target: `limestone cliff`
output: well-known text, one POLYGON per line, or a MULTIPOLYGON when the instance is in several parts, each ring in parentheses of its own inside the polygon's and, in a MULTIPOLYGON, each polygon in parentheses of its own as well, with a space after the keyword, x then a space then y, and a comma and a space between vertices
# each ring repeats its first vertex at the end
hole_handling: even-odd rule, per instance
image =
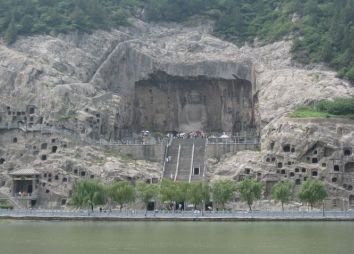
POLYGON ((94 143, 101 140, 101 144, 110 141, 122 140, 146 128, 161 132, 174 130, 185 131, 200 129, 236 132, 255 130, 262 135, 262 152, 243 152, 210 167, 209 173, 212 180, 221 176, 239 178, 245 170, 249 173, 257 173, 260 178, 274 174, 297 176, 296 168, 310 172, 315 172, 338 190, 351 194, 347 174, 351 174, 351 164, 343 159, 343 147, 353 148, 350 136, 354 128, 354 123, 335 119, 321 121, 289 119, 285 115, 298 105, 328 98, 353 95, 354 89, 348 82, 337 78, 334 72, 320 66, 298 66, 291 61, 291 42, 285 41, 258 47, 244 46, 240 47, 211 36, 212 26, 185 27, 178 25, 166 25, 148 24, 135 20, 132 27, 109 31, 97 31, 91 34, 71 34, 54 37, 49 35, 21 38, 11 46, 0 45, 0 123, 2 127, 0 138, 0 166, 1 178, 0 187, 10 188, 9 173, 19 168, 32 167, 41 172, 43 192, 54 190, 61 197, 67 197, 71 187, 66 188, 60 185, 61 178, 100 177, 108 181, 113 178, 160 177, 162 165, 113 158, 106 149, 94 143), (341 175, 331 172, 332 160, 340 160, 341 175), (325 154, 326 149, 333 149, 333 154, 325 154), (50 182, 47 178, 50 171, 52 176, 50 182), (49 134, 42 133, 45 126, 49 134), (283 150, 290 145, 290 152, 283 150), (317 149, 318 154, 309 156, 317 149))

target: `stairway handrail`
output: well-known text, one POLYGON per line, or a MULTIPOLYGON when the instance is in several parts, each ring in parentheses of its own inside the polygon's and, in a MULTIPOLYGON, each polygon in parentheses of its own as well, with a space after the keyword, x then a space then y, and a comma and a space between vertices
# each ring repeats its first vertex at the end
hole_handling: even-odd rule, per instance
POLYGON ((195 144, 195 143, 194 141, 192 147, 191 162, 190 168, 189 183, 191 182, 193 168, 194 160, 195 144))
POLYGON ((181 151, 181 144, 179 144, 178 151, 177 159, 176 170, 174 178, 174 181, 178 180, 177 179, 179 168, 180 155, 181 151))

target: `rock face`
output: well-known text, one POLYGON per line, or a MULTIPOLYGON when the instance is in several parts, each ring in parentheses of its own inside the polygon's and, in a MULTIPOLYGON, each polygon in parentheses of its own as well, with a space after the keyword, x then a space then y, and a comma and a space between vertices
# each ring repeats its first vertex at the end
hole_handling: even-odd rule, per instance
POLYGON ((213 131, 217 131, 240 132, 246 130, 255 129, 253 100, 251 83, 245 80, 240 81, 236 80, 212 79, 202 76, 182 78, 169 76, 161 73, 156 75, 151 75, 149 79, 137 82, 135 89, 135 98, 133 108, 133 122, 132 127, 136 130, 147 129, 164 132, 175 130, 188 133, 196 130, 213 131))
POLYGON ((276 118, 283 116, 287 113, 295 108, 299 105, 305 105, 323 99, 329 99, 339 97, 353 96, 353 86, 346 81, 336 78, 336 73, 321 66, 297 66, 291 62, 290 52, 291 46, 291 42, 279 42, 264 47, 252 49, 246 49, 254 55, 256 82, 258 101, 259 113, 261 120, 262 126, 264 126, 276 118))
POLYGON ((220 163, 215 166, 211 162, 209 168, 216 168, 211 173, 211 177, 215 179, 230 178, 237 180, 243 179, 248 176, 252 176, 264 181, 266 184, 265 196, 270 195, 272 187, 277 181, 287 179, 295 182, 295 190, 298 190, 302 182, 310 178, 315 178, 326 182, 332 200, 327 202, 328 207, 334 208, 353 207, 354 166, 353 144, 354 128, 353 121, 344 119, 294 119, 283 117, 270 123, 263 129, 262 144, 261 152, 242 152, 230 157, 226 158, 220 163))
MULTIPOLYGON (((37 107, 43 123, 57 125, 59 119, 61 125, 95 138, 103 137, 107 139, 121 138, 122 134, 133 126, 141 127, 145 114, 141 109, 147 107, 139 90, 153 84, 158 85, 157 93, 167 89, 173 83, 196 87, 177 96, 177 90, 156 97, 171 97, 172 104, 178 107, 178 119, 172 119, 176 129, 188 123, 188 111, 184 115, 180 104, 196 104, 191 97, 211 100, 201 104, 216 103, 222 116, 222 126, 216 126, 216 120, 205 119, 215 112, 207 112, 207 116, 198 120, 196 124, 211 130, 229 131, 240 129, 239 124, 249 126, 262 123, 262 126, 292 110, 296 105, 321 99, 339 96, 349 96, 353 90, 347 82, 335 78, 334 72, 314 68, 310 70, 295 67, 291 62, 290 49, 290 42, 281 42, 257 48, 247 47, 239 48, 232 44, 218 39, 210 35, 210 27, 181 27, 177 26, 165 27, 135 21, 134 26, 124 30, 107 32, 99 31, 90 35, 84 34, 61 35, 57 37, 45 36, 28 37, 18 40, 11 48, 1 45, 0 49, 1 101, 4 106, 23 111, 29 104, 37 107), (243 97, 237 88, 245 91, 243 97), (212 92, 216 98, 210 97, 212 92), (217 82, 225 83, 220 86, 217 82)), ((156 124, 164 126, 164 130, 172 128, 163 124, 167 117, 160 117, 156 124)), ((203 115, 209 108, 192 106, 203 115)), ((146 117, 152 122, 151 116, 146 117)), ((162 105, 167 106, 166 100, 162 105)))
POLYGON ((165 25, 147 24, 134 19, 132 27, 110 31, 98 31, 91 34, 74 34, 54 36, 38 36, 22 38, 9 47, 0 43, 0 165, 2 192, 10 190, 11 180, 8 174, 14 170, 27 167, 36 168, 41 174, 41 195, 58 192, 58 199, 66 199, 72 187, 68 179, 99 177, 107 181, 117 178, 133 179, 141 177, 160 178, 162 165, 120 158, 111 155, 107 147, 97 146, 96 141, 104 142, 125 139, 145 129, 160 132, 176 130, 186 132, 198 130, 238 133, 256 131, 262 135, 262 152, 241 152, 218 163, 209 161, 209 173, 211 179, 226 177, 238 179, 247 173, 269 182, 285 177, 302 181, 308 175, 324 179, 343 196, 350 199, 352 184, 350 179, 352 171, 351 157, 343 147, 352 149, 351 135, 354 124, 333 119, 321 121, 288 119, 285 115, 298 105, 340 96, 351 96, 354 92, 354 88, 348 83, 335 77, 335 73, 320 66, 309 67, 297 66, 292 62, 290 52, 291 42, 284 41, 260 47, 240 47, 211 36, 212 26, 185 27, 176 25, 165 25), (338 166, 340 171, 334 171, 334 166, 338 166))
POLYGON ((93 144, 89 144, 80 138, 70 135, 61 133, 57 133, 15 130, 0 131, 0 166, 1 170, 0 179, 0 193, 11 196, 14 189, 15 193, 24 192, 30 192, 21 187, 21 183, 14 186, 10 175, 20 169, 34 168, 40 175, 37 182, 39 199, 36 205, 46 207, 61 205, 65 205, 68 198, 76 181, 82 179, 100 179, 106 183, 118 180, 150 179, 155 181, 160 178, 161 172, 161 167, 159 163, 137 160, 122 156, 110 148, 93 144))

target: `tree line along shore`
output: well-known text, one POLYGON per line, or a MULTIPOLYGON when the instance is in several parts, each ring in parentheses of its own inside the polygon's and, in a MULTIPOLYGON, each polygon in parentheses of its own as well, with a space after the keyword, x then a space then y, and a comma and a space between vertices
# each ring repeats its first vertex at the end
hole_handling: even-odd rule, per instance
MULTIPOLYGON (((173 210, 182 210, 187 203, 193 206, 193 209, 217 210, 216 211, 224 210, 227 204, 234 201, 236 193, 238 194, 241 201, 246 203, 251 212, 254 201, 262 199, 264 187, 263 183, 254 179, 247 178, 237 183, 230 180, 219 180, 210 184, 206 182, 175 182, 171 180, 163 180, 159 183, 155 184, 139 181, 133 184, 127 181, 119 181, 106 185, 97 180, 84 180, 77 182, 68 203, 69 206, 84 209, 94 210, 95 207, 110 209, 117 207, 121 210, 126 206, 133 205, 137 203, 144 205, 145 210, 148 210, 151 203, 155 204, 158 200, 163 205, 162 209, 173 210)), ((327 196, 327 192, 324 184, 320 181, 316 179, 309 179, 300 186, 300 190, 297 194, 300 201, 307 204, 311 209, 316 206, 321 204, 327 196)), ((271 195, 273 199, 280 203, 284 212, 284 204, 289 203, 293 195, 294 185, 292 181, 280 181, 273 186, 271 195)))

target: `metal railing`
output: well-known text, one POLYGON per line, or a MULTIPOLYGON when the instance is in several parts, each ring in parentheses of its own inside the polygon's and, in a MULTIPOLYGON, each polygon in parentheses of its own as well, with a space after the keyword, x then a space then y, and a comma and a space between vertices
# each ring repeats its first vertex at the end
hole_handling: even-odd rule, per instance
POLYGON ((98 218, 139 218, 152 217, 169 219, 188 218, 223 218, 228 219, 226 218, 254 219, 324 219, 354 219, 354 211, 324 211, 313 211, 309 212, 305 211, 254 211, 250 212, 246 211, 206 211, 202 212, 197 210, 195 211, 149 211, 147 212, 139 210, 139 211, 134 210, 124 211, 103 211, 77 210, 30 210, 32 209, 24 210, 0 210, 0 217, 13 217, 54 218, 91 218, 89 217, 98 218))
MULTIPOLYGON (((128 139, 116 141, 108 141, 103 139, 99 140, 89 138, 86 136, 82 136, 73 130, 69 129, 61 128, 54 126, 49 126, 42 124, 26 125, 16 124, 12 124, 0 124, 0 129, 8 129, 6 130, 14 129, 18 129, 28 132, 39 131, 45 134, 61 134, 69 136, 73 139, 78 140, 94 145, 116 146, 127 145, 144 145, 167 144, 171 139, 169 138, 153 139, 149 141, 144 141, 141 139, 128 139)), ((241 135, 233 136, 226 138, 217 138, 219 137, 211 138, 207 138, 207 144, 246 144, 255 145, 260 144, 260 138, 257 136, 249 136, 245 135, 241 135)))
POLYGON ((256 145, 260 144, 260 139, 259 137, 251 136, 234 136, 236 137, 222 138, 208 138, 207 141, 208 144, 235 144, 256 145))
POLYGON ((147 145, 166 144, 169 140, 169 138, 157 139, 152 139, 149 141, 144 141, 141 139, 127 139, 115 141, 102 139, 99 140, 90 138, 86 136, 78 134, 76 131, 69 129, 61 128, 54 126, 49 126, 42 124, 27 125, 11 124, 0 124, 0 129, 6 130, 10 130, 17 129, 27 132, 40 132, 43 134, 59 134, 64 135, 74 140, 86 143, 91 145, 108 146, 113 147, 117 146, 132 145, 147 145))
POLYGON ((33 192, 31 193, 21 194, 17 193, 16 195, 12 196, 14 198, 20 200, 30 200, 37 199, 38 197, 38 192, 33 192))

